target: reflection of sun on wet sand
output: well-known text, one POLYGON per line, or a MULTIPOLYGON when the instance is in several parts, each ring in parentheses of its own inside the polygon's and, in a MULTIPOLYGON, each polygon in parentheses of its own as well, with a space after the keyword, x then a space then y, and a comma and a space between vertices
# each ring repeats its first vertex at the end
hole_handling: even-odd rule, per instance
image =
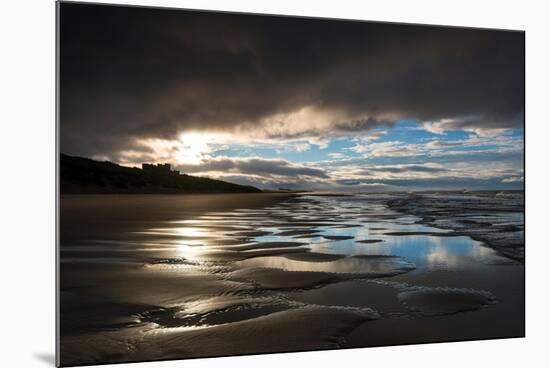
POLYGON ((309 306, 273 313, 255 318, 222 325, 191 328, 157 328, 153 326, 146 326, 140 329, 134 328, 124 333, 120 331, 110 332, 100 336, 69 338, 65 340, 66 356, 68 364, 78 364, 94 361, 108 357, 110 362, 134 361, 156 359, 214 356, 233 354, 262 353, 277 351, 287 351, 324 349, 339 347, 340 337, 348 333, 361 323, 378 318, 377 314, 369 309, 328 307, 322 306, 309 306), (88 347, 85 352, 81 350, 83 345, 88 347), (297 328, 298 324, 309 328, 297 328))
POLYGON ((63 196, 61 222, 61 358, 64 365, 193 357, 432 341, 443 325, 459 325, 470 334, 456 337, 469 338, 516 336, 523 333, 522 321, 510 323, 510 310, 518 311, 523 307, 516 295, 522 292, 523 265, 508 259, 468 237, 418 223, 422 219, 389 209, 385 202, 398 195, 318 196, 266 193, 260 194, 204 195, 105 195, 63 196))

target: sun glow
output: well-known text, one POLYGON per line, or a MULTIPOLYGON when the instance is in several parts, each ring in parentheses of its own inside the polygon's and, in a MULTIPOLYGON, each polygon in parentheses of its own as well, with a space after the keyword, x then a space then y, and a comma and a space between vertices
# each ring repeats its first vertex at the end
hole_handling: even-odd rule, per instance
POLYGON ((235 142, 234 136, 221 133, 191 131, 182 133, 176 139, 163 139, 157 138, 137 139, 135 142, 135 147, 127 150, 121 151, 118 161, 121 165, 133 167, 139 167, 143 162, 156 163, 167 163, 185 165, 199 165, 212 157, 211 154, 228 142, 235 142))
POLYGON ((217 134, 212 133, 190 132, 186 132, 179 135, 179 143, 177 158, 178 163, 196 165, 200 164, 202 160, 210 157, 210 153, 213 151, 212 144, 220 143, 221 137, 217 134))

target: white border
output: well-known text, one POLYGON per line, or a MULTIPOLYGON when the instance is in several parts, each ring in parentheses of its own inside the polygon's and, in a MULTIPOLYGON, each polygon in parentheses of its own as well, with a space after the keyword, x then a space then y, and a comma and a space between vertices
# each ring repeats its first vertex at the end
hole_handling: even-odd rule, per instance
MULTIPOLYGON (((371 20, 514 29, 526 29, 527 59, 527 302, 527 339, 521 339, 435 344, 306 353, 283 354, 117 365, 113 367, 245 367, 315 366, 320 368, 346 364, 371 366, 446 367, 485 366, 516 367, 547 361, 546 355, 549 308, 547 292, 548 266, 550 243, 546 233, 548 204, 548 118, 550 49, 548 45, 548 9, 544 9, 544 2, 496 1, 430 1, 426 0, 309 2, 296 0, 232 1, 104 0, 108 3, 146 5, 371 20)), ((2 366, 53 366, 54 342, 54 293, 55 185, 54 174, 55 131, 54 127, 55 105, 55 27, 55 8, 53 0, 4 1, 1 5, 0 33, 2 102, 1 106, 2 138, 0 146, 2 153, 1 185, 2 241, 2 325, 0 362, 2 366)))

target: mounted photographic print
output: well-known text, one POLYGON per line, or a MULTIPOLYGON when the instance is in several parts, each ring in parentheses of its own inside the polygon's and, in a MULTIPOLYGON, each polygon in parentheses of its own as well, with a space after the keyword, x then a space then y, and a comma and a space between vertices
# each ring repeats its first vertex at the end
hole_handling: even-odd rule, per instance
POLYGON ((66 2, 58 2, 58 316, 57 356, 60 367, 85 365, 504 338, 524 336, 524 32, 468 28, 66 2))

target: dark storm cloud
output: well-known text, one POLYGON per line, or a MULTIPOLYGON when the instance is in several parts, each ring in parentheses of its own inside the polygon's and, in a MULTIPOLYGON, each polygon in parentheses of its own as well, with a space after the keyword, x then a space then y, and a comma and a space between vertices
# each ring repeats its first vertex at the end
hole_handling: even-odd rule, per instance
POLYGON ((401 165, 397 166, 389 166, 373 167, 368 169, 367 171, 372 172, 378 172, 399 173, 413 172, 422 173, 439 173, 448 171, 449 170, 442 167, 438 167, 418 165, 401 165))
POLYGON ((320 178, 329 178, 325 170, 307 167, 302 165, 292 163, 288 161, 280 159, 246 158, 222 157, 218 157, 202 161, 200 165, 178 165, 177 169, 187 173, 206 172, 218 171, 219 172, 233 172, 245 174, 249 174, 271 176, 286 176, 290 178, 294 178, 300 176, 304 176, 320 178))
POLYGON ((427 145, 431 148, 438 148, 453 147, 465 145, 466 141, 449 141, 436 140, 429 142, 427 145))
POLYGON ((306 181, 298 182, 294 181, 266 180, 256 176, 233 175, 229 175, 222 178, 224 180, 243 185, 249 185, 264 189, 290 189, 294 190, 307 189, 311 187, 311 183, 306 181))
POLYGON ((362 182, 361 180, 353 179, 338 179, 340 180, 336 180, 336 183, 341 185, 348 186, 354 186, 362 184, 362 182))
POLYGON ((293 112, 308 106, 329 116, 330 126, 316 126, 314 121, 307 121, 312 128, 301 129, 265 130, 265 136, 323 135, 328 128, 331 132, 359 132, 386 125, 402 118, 445 124, 450 127, 485 129, 518 127, 522 125, 524 82, 523 33, 319 20, 313 19, 239 15, 61 3, 60 23, 61 150, 71 154, 112 156, 133 144, 133 138, 154 137, 172 139, 181 131, 193 129, 226 130, 244 133, 264 129, 263 125, 281 123, 270 118, 293 112))

